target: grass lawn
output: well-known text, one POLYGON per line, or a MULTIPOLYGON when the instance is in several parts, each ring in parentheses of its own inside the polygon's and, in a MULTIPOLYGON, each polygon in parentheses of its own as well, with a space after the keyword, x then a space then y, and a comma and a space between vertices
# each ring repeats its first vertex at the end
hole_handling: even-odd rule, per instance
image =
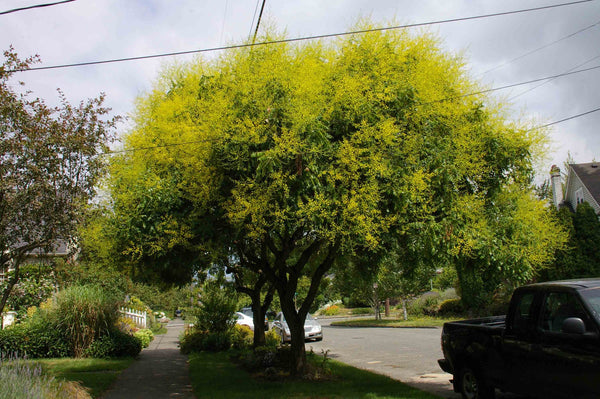
POLYGON ((250 374, 239 368, 229 360, 227 353, 194 353, 189 356, 190 366, 190 375, 195 395, 199 398, 259 398, 263 399, 274 398, 291 398, 295 399, 308 398, 353 398, 376 399, 393 399, 406 398, 433 399, 439 397, 411 387, 387 377, 361 370, 329 359, 326 367, 331 370, 333 376, 330 381, 316 381, 296 380, 274 381, 259 380, 252 378, 250 374))
POLYGON ((44 372, 57 378, 72 381, 78 381, 84 386, 90 389, 90 394, 95 398, 100 396, 115 380, 122 370, 126 369, 135 360, 131 358, 110 360, 104 359, 76 358, 63 358, 59 359, 42 359, 34 360, 35 363, 41 364, 44 372))
POLYGON ((418 327, 422 328, 431 327, 441 327, 445 322, 458 320, 460 318, 454 318, 448 319, 444 318, 430 317, 423 316, 421 317, 410 317, 407 321, 397 318, 391 319, 375 320, 374 317, 368 318, 364 318, 332 322, 331 325, 337 326, 360 327, 390 327, 401 328, 418 327))

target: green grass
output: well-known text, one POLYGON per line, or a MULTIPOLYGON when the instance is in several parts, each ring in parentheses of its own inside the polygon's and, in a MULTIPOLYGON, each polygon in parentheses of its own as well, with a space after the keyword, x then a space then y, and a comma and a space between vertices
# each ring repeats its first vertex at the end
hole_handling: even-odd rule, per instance
POLYGON ((386 327, 403 328, 418 327, 422 328, 433 327, 441 327, 446 322, 457 320, 457 318, 449 318, 451 319, 422 316, 420 317, 411 317, 406 321, 402 319, 396 319, 398 318, 391 319, 375 320, 373 317, 369 318, 364 318, 332 322, 331 325, 337 326, 358 327, 386 327))
POLYGON ((190 368, 190 375, 194 391, 197 398, 259 398, 263 399, 276 398, 291 398, 295 399, 312 398, 401 399, 433 399, 439 397, 413 388, 391 378, 355 368, 329 359, 326 366, 332 371, 332 380, 324 381, 290 380, 280 381, 269 381, 253 379, 250 374, 234 365, 229 359, 227 353, 203 353, 194 353, 189 356, 190 368))
POLYGON ((84 386, 90 389, 91 396, 95 398, 100 396, 115 380, 122 370, 126 369, 135 360, 131 358, 110 360, 106 359, 74 358, 64 358, 60 359, 39 359, 34 362, 41 364, 44 372, 59 379, 70 381, 78 381, 84 386))

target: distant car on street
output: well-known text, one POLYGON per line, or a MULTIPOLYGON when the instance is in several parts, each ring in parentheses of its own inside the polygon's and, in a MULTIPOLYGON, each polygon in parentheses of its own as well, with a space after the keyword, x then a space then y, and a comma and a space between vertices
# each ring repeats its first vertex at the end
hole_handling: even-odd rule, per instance
POLYGON ((254 331, 254 327, 253 318, 241 312, 236 312, 235 315, 237 324, 242 325, 248 326, 252 331, 254 331))
MULTIPOLYGON (((307 314, 304 326, 305 336, 305 340, 310 340, 321 341, 323 338, 323 333, 322 328, 319 322, 311 315, 307 314)), ((281 336, 282 342, 291 342, 291 333, 288 325, 282 312, 279 312, 276 317, 273 323, 273 327, 277 332, 281 336)))
MULTIPOLYGON (((253 312, 251 307, 245 307, 241 309, 240 312, 249 317, 253 320, 253 312)), ((268 331, 269 329, 268 319, 266 313, 265 315, 265 319, 264 323, 265 327, 265 331, 268 331)))

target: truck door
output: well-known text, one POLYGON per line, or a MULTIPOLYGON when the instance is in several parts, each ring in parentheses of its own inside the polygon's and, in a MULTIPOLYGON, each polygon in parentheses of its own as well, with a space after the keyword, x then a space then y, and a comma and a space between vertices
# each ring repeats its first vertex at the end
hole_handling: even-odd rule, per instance
POLYGON ((596 325, 574 292, 550 292, 545 296, 542 307, 541 332, 541 339, 539 372, 546 377, 545 384, 553 394, 571 398, 600 398, 600 341, 596 325), (584 322, 585 332, 581 333, 570 333, 564 329, 564 321, 570 318, 579 318, 584 322))
POLYGON ((540 295, 533 291, 515 291, 509 312, 509 317, 503 343, 503 353, 506 375, 504 379, 505 388, 514 392, 536 394, 540 392, 538 388, 542 383, 543 378, 537 371, 540 360, 537 356, 539 345, 539 334, 536 328, 538 322, 540 295))

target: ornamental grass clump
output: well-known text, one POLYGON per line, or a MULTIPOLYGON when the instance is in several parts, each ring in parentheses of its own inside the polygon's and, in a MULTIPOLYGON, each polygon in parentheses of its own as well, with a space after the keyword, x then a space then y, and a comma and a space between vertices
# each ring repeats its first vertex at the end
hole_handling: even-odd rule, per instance
POLYGON ((109 333, 113 328, 118 317, 118 302, 98 286, 72 286, 60 292, 57 296, 53 311, 57 327, 64 332, 72 349, 73 354, 77 357, 81 357, 86 349, 91 345, 93 341, 109 333))
POLYGON ((71 382, 58 381, 53 377, 44 374, 42 368, 39 364, 17 359, 15 360, 6 360, 0 362, 0 399, 28 399, 33 398, 56 399, 68 399, 73 398, 86 399, 91 398, 87 390, 77 383, 71 382))

